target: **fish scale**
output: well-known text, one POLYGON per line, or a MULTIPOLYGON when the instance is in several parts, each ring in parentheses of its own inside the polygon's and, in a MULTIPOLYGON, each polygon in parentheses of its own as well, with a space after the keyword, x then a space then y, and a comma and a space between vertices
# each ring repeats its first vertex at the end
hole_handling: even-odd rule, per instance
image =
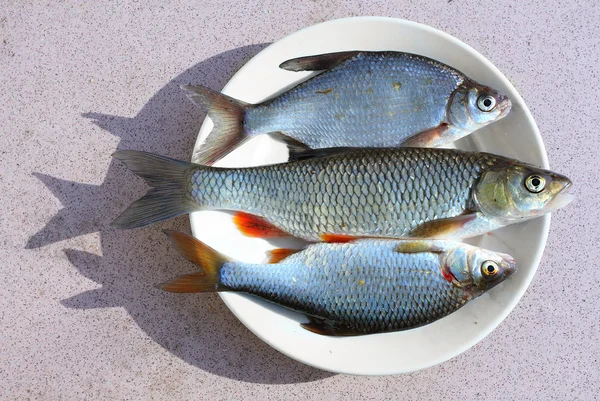
POLYGON ((235 215, 234 221, 244 234, 261 237, 280 236, 282 232, 311 241, 337 241, 336 236, 364 237, 423 238, 471 237, 491 230, 538 216, 568 204, 573 198, 571 181, 565 176, 497 155, 451 149, 417 148, 373 148, 363 149, 336 148, 305 151, 301 159, 295 162, 266 166, 226 169, 194 164, 142 152, 119 151, 114 154, 153 187, 146 195, 135 202, 113 222, 113 226, 123 228, 138 227, 198 210, 222 209, 247 212, 235 215), (533 182, 546 186, 537 191, 530 188, 533 182), (337 186, 337 182, 343 182, 343 189, 337 186))
POLYGON ((264 217, 287 233, 309 240, 318 240, 320 235, 330 233, 350 235, 370 235, 390 237, 403 237, 422 223, 438 218, 458 216, 470 207, 470 191, 484 167, 494 163, 495 158, 486 154, 475 155, 454 150, 405 148, 401 149, 376 149, 356 150, 343 154, 286 164, 242 169, 207 169, 197 166, 191 177, 192 183, 188 197, 200 205, 221 209, 244 210, 264 217), (431 191, 437 194, 435 198, 430 196, 431 191))
POLYGON ((452 92, 464 82, 464 76, 452 68, 430 59, 412 54, 392 52, 366 53, 358 54, 328 71, 304 82, 287 92, 258 106, 248 109, 245 116, 245 124, 250 135, 281 131, 313 148, 340 146, 339 132, 344 132, 344 136, 357 147, 390 146, 397 145, 412 134, 432 128, 443 122, 448 101, 452 92), (375 137, 364 135, 368 131, 379 133, 375 137))
POLYGON ((250 293, 306 314, 330 320, 363 334, 399 330, 419 326, 438 319, 459 308, 471 299, 470 293, 446 280, 441 273, 439 256, 433 253, 405 254, 396 251, 397 241, 364 240, 359 247, 352 244, 321 244, 290 256, 280 263, 268 266, 236 262, 226 262, 221 269, 220 280, 228 289, 250 293))

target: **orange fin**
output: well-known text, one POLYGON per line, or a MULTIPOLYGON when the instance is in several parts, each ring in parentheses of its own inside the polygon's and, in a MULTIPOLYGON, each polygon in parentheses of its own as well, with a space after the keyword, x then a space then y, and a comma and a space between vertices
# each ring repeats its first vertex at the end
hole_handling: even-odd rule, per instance
POLYGON ((267 221, 263 218, 258 216, 243 212, 235 212, 233 219, 234 223, 241 232, 248 237, 261 238, 289 237, 290 235, 267 221))
POLYGON ((335 243, 345 243, 352 242, 359 239, 361 238, 359 237, 347 235, 331 234, 321 234, 320 237, 322 242, 335 243))
POLYGON ((268 257, 268 263, 271 264, 279 263, 280 262, 289 256, 299 252, 302 250, 295 249, 281 248, 277 248, 267 252, 268 257))
POLYGON ((225 291, 226 289, 220 282, 220 272, 221 268, 228 260, 226 257, 190 235, 170 230, 162 231, 169 237, 174 247, 186 258, 197 265, 201 268, 201 272, 181 276, 160 285, 159 288, 170 292, 204 292, 225 291))
POLYGON ((190 274, 183 275, 157 286, 160 289, 164 291, 178 293, 214 292, 222 290, 222 289, 214 276, 209 276, 202 272, 198 272, 190 274))
POLYGON ((400 146, 405 147, 432 147, 437 146, 438 143, 442 142, 441 140, 445 132, 449 129, 449 125, 447 123, 443 123, 438 126, 428 130, 419 133, 413 136, 402 142, 400 146))
POLYGON ((410 232, 409 237, 414 238, 446 238, 452 236, 461 236, 457 235, 466 224, 476 219, 477 215, 473 213, 453 217, 430 221, 422 224, 418 226, 410 232))

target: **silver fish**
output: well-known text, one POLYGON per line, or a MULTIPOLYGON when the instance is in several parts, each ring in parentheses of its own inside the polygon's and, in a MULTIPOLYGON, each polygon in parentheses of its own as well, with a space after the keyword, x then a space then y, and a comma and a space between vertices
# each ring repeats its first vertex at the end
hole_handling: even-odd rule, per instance
POLYGON ((290 146, 290 160, 294 160, 296 150, 304 148, 355 147, 391 147, 406 146, 433 147, 449 143, 507 115, 512 104, 504 94, 474 81, 456 69, 423 56, 398 52, 370 52, 352 51, 297 58, 286 61, 279 67, 292 71, 326 71, 301 83, 283 94, 259 104, 251 105, 200 86, 183 86, 191 100, 207 109, 215 126, 193 160, 201 164, 212 164, 249 138, 270 132, 290 146))
POLYGON ((339 244, 321 243, 312 245, 273 264, 255 264, 233 261, 192 237, 182 233, 165 231, 177 249, 187 258, 201 267, 201 272, 185 275, 159 286, 164 290, 174 292, 199 292, 232 291, 248 293, 307 315, 310 321, 301 326, 316 333, 330 335, 360 335, 405 330, 428 324, 450 314, 503 281, 516 271, 515 262, 511 256, 460 243, 441 241, 360 240, 352 243, 339 244))
POLYGON ((113 156, 122 161, 135 173, 146 179, 153 188, 142 198, 134 203, 115 220, 113 226, 121 228, 138 227, 197 210, 220 209, 242 211, 252 214, 240 216, 236 222, 243 231, 252 235, 266 237, 285 233, 310 241, 327 240, 334 236, 406 238, 448 238, 469 237, 544 214, 567 204, 573 198, 570 180, 565 176, 493 154, 434 148, 338 149, 311 150, 306 152, 303 160, 289 163, 246 168, 217 168, 198 165, 137 151, 118 151, 113 156))

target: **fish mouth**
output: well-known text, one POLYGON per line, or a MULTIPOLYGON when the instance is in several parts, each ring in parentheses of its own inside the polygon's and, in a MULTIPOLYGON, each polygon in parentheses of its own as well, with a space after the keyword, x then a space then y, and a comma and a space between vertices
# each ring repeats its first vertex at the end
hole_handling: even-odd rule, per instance
POLYGON ((512 107, 512 103, 510 99, 505 95, 498 95, 498 107, 500 112, 499 117, 503 117, 507 115, 510 111, 512 107))
POLYGON ((554 211, 564 207, 573 201, 576 195, 574 190, 572 181, 566 178, 562 179, 566 181, 562 189, 547 203, 546 208, 547 211, 554 211))
POLYGON ((496 253, 503 259, 505 263, 504 270, 504 278, 506 278, 515 273, 517 269, 515 260, 514 259, 511 255, 499 252, 496 253))

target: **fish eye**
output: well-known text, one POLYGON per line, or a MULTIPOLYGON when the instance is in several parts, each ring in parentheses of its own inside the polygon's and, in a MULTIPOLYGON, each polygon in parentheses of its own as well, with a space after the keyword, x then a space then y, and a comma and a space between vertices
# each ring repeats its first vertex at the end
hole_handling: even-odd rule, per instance
POLYGON ((481 111, 486 112, 492 111, 496 106, 496 100, 493 96, 489 95, 481 95, 477 100, 477 106, 481 111))
POLYGON ((546 182, 545 178, 542 177, 538 175, 533 174, 526 178, 525 182, 525 186, 527 190, 533 193, 538 193, 544 190, 546 182))
POLYGON ((499 270, 500 270, 498 265, 495 261, 489 260, 488 261, 484 261, 481 266, 481 270, 483 275, 486 277, 492 277, 498 274, 499 270))

